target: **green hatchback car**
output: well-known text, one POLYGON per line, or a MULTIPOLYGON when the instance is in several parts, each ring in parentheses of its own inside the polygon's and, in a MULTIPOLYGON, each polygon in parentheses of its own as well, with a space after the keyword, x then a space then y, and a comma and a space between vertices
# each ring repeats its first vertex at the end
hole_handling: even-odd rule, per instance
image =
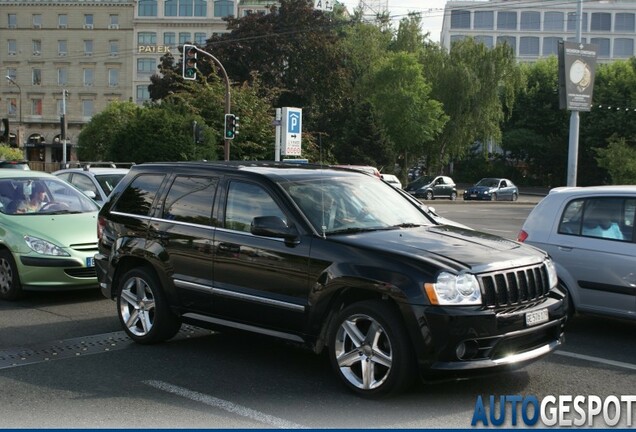
POLYGON ((34 171, 0 170, 0 300, 15 300, 27 291, 90 289, 98 287, 93 257, 97 250, 97 213, 99 209, 95 202, 68 183, 50 174, 34 171))

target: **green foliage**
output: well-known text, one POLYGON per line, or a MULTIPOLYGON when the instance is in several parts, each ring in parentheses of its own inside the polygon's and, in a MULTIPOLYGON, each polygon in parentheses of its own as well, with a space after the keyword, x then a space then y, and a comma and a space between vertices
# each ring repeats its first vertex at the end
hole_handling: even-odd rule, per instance
POLYGON ((609 145, 605 148, 598 148, 594 149, 599 167, 604 168, 607 172, 611 180, 611 184, 636 184, 636 148, 627 144, 625 138, 619 138, 615 135, 609 139, 609 145))
POLYGON ((5 144, 0 144, 0 160, 24 160, 24 155, 21 149, 13 148, 5 144))

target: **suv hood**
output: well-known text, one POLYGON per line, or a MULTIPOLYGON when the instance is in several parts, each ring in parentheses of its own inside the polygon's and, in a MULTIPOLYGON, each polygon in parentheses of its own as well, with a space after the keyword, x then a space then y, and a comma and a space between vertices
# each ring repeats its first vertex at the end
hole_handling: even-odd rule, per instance
POLYGON ((353 246, 375 249, 382 254, 386 253, 388 243, 391 250, 406 257, 418 259, 429 259, 433 258, 437 261, 443 261, 455 268, 459 265, 471 268, 475 271, 483 271, 498 267, 498 263, 507 267, 513 266, 517 262, 524 265, 531 263, 541 263, 545 258, 545 254, 532 247, 527 246, 514 241, 478 231, 449 226, 426 226, 422 227, 375 231, 341 236, 332 236, 333 240, 353 246))

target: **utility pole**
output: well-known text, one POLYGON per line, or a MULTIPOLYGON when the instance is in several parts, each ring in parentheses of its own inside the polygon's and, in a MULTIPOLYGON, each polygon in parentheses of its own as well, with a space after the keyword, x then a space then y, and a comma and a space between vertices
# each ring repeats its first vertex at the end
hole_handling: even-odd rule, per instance
POLYGON ((66 107, 66 102, 67 90, 63 88, 62 93, 62 125, 61 123, 62 135, 63 152, 62 159, 63 167, 66 167, 67 161, 67 130, 66 107))
MULTIPOLYGON (((568 153, 568 161, 567 186, 576 186, 577 180, 578 158, 579 135, 580 119, 578 110, 572 110, 570 120, 570 129, 568 153)), ((577 0, 576 34, 576 40, 580 45, 582 41, 582 8, 583 10, 582 1, 584 0, 577 0)))

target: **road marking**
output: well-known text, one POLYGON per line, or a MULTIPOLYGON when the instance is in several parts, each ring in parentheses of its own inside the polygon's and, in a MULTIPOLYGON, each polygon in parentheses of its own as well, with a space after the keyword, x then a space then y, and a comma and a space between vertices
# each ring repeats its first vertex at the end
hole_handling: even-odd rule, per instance
POLYGON ((273 416, 221 399, 161 381, 155 380, 147 380, 142 383, 163 391, 190 399, 191 400, 224 410, 237 415, 244 417, 275 427, 285 429, 307 429, 307 427, 273 416))
POLYGON ((603 358, 574 353, 565 351, 555 351, 554 354, 560 355, 573 358, 604 364, 627 369, 632 370, 636 370, 636 365, 634 364, 617 361, 605 359, 603 358))

